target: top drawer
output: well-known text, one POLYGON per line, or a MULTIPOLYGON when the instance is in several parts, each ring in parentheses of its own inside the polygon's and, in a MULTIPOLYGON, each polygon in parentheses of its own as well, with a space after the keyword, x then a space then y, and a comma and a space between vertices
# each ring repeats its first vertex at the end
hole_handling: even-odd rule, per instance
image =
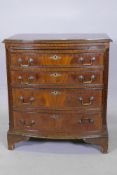
POLYGON ((15 52, 11 53, 11 58, 10 62, 13 67, 15 67, 14 66, 23 68, 36 67, 48 66, 52 66, 72 67, 81 67, 98 66, 103 65, 103 53, 67 53, 61 53, 61 51, 57 52, 48 52, 47 54, 47 51, 43 53, 36 52, 30 51, 28 52, 22 51, 18 52, 15 52))

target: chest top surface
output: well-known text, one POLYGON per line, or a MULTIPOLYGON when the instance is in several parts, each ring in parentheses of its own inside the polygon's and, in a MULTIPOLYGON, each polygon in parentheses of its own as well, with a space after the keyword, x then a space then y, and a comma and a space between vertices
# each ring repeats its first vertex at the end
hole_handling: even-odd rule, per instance
POLYGON ((58 41, 63 42, 61 41, 66 42, 70 41, 73 42, 92 42, 90 41, 97 42, 108 42, 112 41, 107 34, 103 33, 95 34, 97 33, 88 34, 84 33, 86 34, 81 33, 83 34, 18 34, 4 40, 5 43, 9 42, 13 43, 12 42, 18 43, 17 42, 25 43, 23 42, 31 42, 36 43, 45 41, 49 42, 48 41, 54 42, 58 41))

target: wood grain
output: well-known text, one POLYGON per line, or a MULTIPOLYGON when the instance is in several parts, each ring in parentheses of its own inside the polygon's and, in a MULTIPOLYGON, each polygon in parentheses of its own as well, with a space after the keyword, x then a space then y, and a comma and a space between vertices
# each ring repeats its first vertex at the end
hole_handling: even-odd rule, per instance
POLYGON ((37 131, 38 132, 42 131, 49 132, 56 132, 54 133, 63 132, 66 136, 73 135, 79 135, 79 136, 84 133, 91 131, 101 131, 102 129, 102 118, 100 114, 99 113, 93 114, 82 114, 74 113, 70 112, 69 114, 67 113, 59 113, 55 112, 51 113, 45 113, 25 112, 14 112, 14 129, 19 130, 37 131))
POLYGON ((111 40, 105 35, 92 35, 92 40, 90 35, 86 35, 86 40, 82 36, 77 35, 75 39, 59 40, 47 39, 41 40, 33 35, 33 38, 31 34, 27 41, 19 36, 4 40, 6 49, 6 55, 8 87, 9 107, 9 120, 8 143, 8 149, 12 150, 17 142, 27 140, 31 137, 54 139, 82 139, 88 143, 100 145, 102 152, 106 154, 108 147, 108 141, 107 118, 106 114, 107 108, 108 67, 109 53, 109 44, 111 40), (96 78, 91 79, 92 76, 96 78), (90 39, 87 38, 90 36, 90 39))
POLYGON ((42 108, 56 108, 54 109, 60 108, 64 109, 65 108, 69 109, 78 108, 100 108, 102 105, 102 90, 87 89, 83 90, 75 89, 68 89, 64 90, 58 89, 34 89, 36 90, 29 88, 22 89, 20 88, 15 88, 12 90, 13 102, 13 106, 19 107, 38 108, 39 106, 42 108), (93 99, 90 105, 90 98, 93 97, 93 99), (24 100, 20 100, 20 97, 24 98, 22 99, 24 100), (80 97, 83 99, 81 103, 80 97), (32 100, 31 102, 31 98, 35 98, 32 100), (86 105, 84 104, 89 103, 86 105))
MULTIPOLYGON (((26 64, 29 69, 29 67, 46 66, 60 66, 62 65, 67 67, 68 66, 83 66, 83 64, 91 64, 91 59, 94 58, 95 58, 95 62, 94 60, 92 63, 93 66, 98 65, 103 65, 103 53, 85 53, 73 54, 73 50, 70 55, 69 51, 65 52, 67 51, 60 50, 59 52, 55 52, 54 50, 53 54, 51 50, 50 54, 48 50, 44 51, 42 52, 44 53, 38 53, 42 51, 38 50, 32 50, 27 53, 26 50, 17 50, 17 52, 11 53, 11 65, 14 66, 23 67, 27 67, 25 66, 26 64), (32 59, 32 63, 30 64, 29 65, 29 60, 32 59), (79 60, 82 58, 85 60, 83 62, 79 60), (19 59, 21 59, 21 62, 19 62, 19 59), (53 57, 56 56, 55 58, 53 57), (63 55, 62 53, 63 51, 63 55)), ((86 65, 85 67, 87 67, 86 65)))
POLYGON ((14 86, 23 85, 30 86, 35 87, 33 86, 44 85, 65 85, 75 85, 80 87, 81 86, 87 86, 91 84, 94 85, 102 85, 103 83, 103 71, 92 69, 94 70, 89 70, 85 69, 76 71, 73 72, 69 70, 69 71, 56 71, 50 70, 52 71, 47 71, 42 69, 42 71, 40 72, 32 70, 26 71, 28 70, 16 71, 11 71, 11 85, 14 86))

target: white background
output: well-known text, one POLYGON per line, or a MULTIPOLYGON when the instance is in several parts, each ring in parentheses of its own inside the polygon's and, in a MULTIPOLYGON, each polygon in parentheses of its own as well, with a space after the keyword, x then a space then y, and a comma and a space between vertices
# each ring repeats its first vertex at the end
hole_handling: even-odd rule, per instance
POLYGON ((117 175, 117 169, 116 165, 117 159, 117 131, 116 127, 117 123, 117 84, 117 73, 116 69, 117 61, 117 0, 0 0, 0 41, 12 35, 19 33, 106 33, 113 39, 113 43, 111 43, 110 56, 110 64, 109 87, 108 110, 108 124, 110 140, 109 141, 109 149, 110 153, 106 155, 102 155, 93 147, 87 147, 79 145, 75 145, 70 143, 35 143, 29 142, 21 145, 13 151, 7 151, 6 133, 8 128, 8 118, 7 97, 6 78, 5 55, 4 44, 0 44, 0 175, 15 175, 17 170, 17 174, 26 174, 30 175, 34 174, 53 175, 63 174, 65 175, 74 174, 74 175, 79 173, 84 175, 85 173, 91 175, 97 174, 110 175, 117 175))

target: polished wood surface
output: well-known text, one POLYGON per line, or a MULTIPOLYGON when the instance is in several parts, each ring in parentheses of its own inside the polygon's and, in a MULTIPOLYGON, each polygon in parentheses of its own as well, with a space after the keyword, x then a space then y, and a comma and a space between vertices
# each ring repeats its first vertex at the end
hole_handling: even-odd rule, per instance
MULTIPOLYGON (((53 54, 47 53, 38 53, 40 52, 39 50, 36 54, 34 49, 30 53, 30 50, 27 54, 26 51, 22 51, 22 53, 20 49, 20 52, 16 51, 18 52, 11 54, 11 66, 17 66, 23 68, 35 67, 46 66, 60 66, 71 67, 82 66, 86 67, 91 66, 96 66, 103 65, 103 53, 83 53, 75 54, 77 53, 72 54, 72 53, 70 54, 68 50, 67 52, 62 50, 56 53, 54 50, 53 54), (60 53, 63 52, 63 54, 60 53)), ((50 51, 45 51, 48 52, 50 51)), ((43 52, 45 52, 44 50, 43 52)))
POLYGON ((43 109, 49 108, 53 108, 57 109, 58 108, 62 108, 64 111, 64 107, 66 109, 70 109, 87 108, 100 108, 102 105, 102 90, 87 89, 83 90, 79 89, 69 89, 64 90, 58 89, 38 89, 40 90, 34 89, 30 89, 26 88, 20 89, 16 88, 12 90, 13 102, 13 106, 16 107, 25 107, 45 108, 43 109))
POLYGON ((87 132, 94 131, 100 131, 102 128, 102 118, 100 114, 83 114, 85 115, 74 113, 46 113, 24 112, 14 112, 14 129, 19 130, 34 132, 46 132, 50 133, 47 135, 51 137, 55 131, 60 133, 64 133, 61 135, 68 136, 68 135, 75 136, 79 136, 82 134, 87 134, 87 132), (66 124, 67 122, 67 126, 66 124))
POLYGON ((89 69, 88 71, 85 69, 77 71, 76 70, 72 71, 68 70, 64 71, 56 70, 57 69, 53 70, 47 71, 47 68, 44 72, 43 68, 41 72, 35 71, 34 69, 30 71, 25 70, 13 71, 11 71, 11 85, 14 86, 19 86, 19 87, 23 85, 28 86, 32 86, 32 87, 40 85, 61 85, 61 86, 65 84, 66 85, 82 86, 95 85, 102 85, 103 83, 103 70, 101 71, 102 70, 89 69))
POLYGON ((82 139, 87 143, 100 145, 101 151, 105 153, 108 147, 108 137, 106 113, 107 103, 108 72, 109 46, 110 39, 105 34, 79 35, 72 35, 18 35, 8 39, 4 40, 6 49, 6 53, 8 85, 9 105, 9 120, 8 143, 8 148, 13 149, 16 143, 20 141, 27 140, 31 137, 57 139, 82 139))
POLYGON ((6 38, 4 42, 25 42, 29 41, 30 42, 35 41, 39 42, 40 41, 75 41, 73 40, 77 41, 77 40, 85 42, 88 41, 88 42, 92 41, 99 42, 111 41, 111 40, 108 36, 107 34, 103 33, 94 33, 88 34, 90 33, 85 34, 81 33, 83 34, 18 34, 11 37, 7 39, 6 38))

